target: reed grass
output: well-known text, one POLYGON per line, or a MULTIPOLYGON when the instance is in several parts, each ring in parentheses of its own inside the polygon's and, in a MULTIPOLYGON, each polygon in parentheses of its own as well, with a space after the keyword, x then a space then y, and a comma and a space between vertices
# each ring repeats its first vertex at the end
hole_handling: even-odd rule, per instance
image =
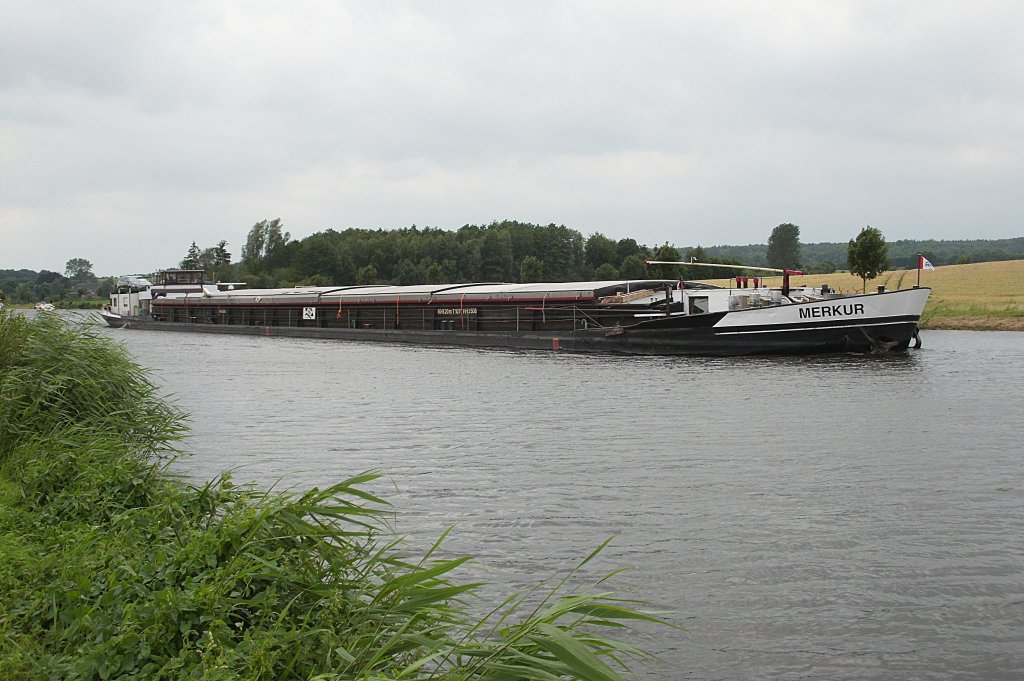
MULTIPOLYGON (((455 582, 454 574, 469 558, 443 556, 443 535, 422 557, 408 558, 409 549, 392 536, 383 516, 388 503, 364 489, 378 475, 372 472, 304 493, 281 493, 235 484, 227 474, 200 486, 173 477, 166 467, 184 430, 181 413, 163 401, 147 375, 121 349, 81 325, 63 323, 53 314, 30 319, 0 312, 0 596, 0 678, 11 679, 619 679, 645 652, 615 637, 634 624, 666 621, 637 602, 620 600, 605 589, 579 592, 572 588, 575 575, 509 598, 482 617, 472 616, 476 584, 455 582)), ((601 547, 579 564, 593 560, 601 547)))

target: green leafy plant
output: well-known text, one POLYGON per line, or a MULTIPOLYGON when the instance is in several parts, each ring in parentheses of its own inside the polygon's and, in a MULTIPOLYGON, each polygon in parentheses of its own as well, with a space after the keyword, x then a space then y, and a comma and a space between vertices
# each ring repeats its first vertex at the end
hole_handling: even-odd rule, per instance
MULTIPOLYGON (((82 325, 67 325, 50 314, 31 321, 0 312, 0 628, 0 678, 157 679, 619 679, 630 661, 647 657, 641 650, 610 635, 636 623, 665 622, 661 616, 603 590, 592 593, 569 588, 577 573, 509 599, 481 617, 472 614, 477 584, 456 582, 453 575, 469 558, 443 556, 443 537, 416 559, 386 525, 387 502, 365 490, 380 474, 369 471, 325 488, 294 494, 236 485, 227 474, 198 487, 167 473, 166 464, 184 430, 181 412, 159 399, 157 388, 123 350, 82 325)), ((601 546, 578 566, 595 559, 601 546)))

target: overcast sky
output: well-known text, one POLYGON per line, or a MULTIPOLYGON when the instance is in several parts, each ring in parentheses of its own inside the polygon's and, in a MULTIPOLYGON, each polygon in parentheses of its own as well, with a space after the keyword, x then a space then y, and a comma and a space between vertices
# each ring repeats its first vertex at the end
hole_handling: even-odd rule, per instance
POLYGON ((709 245, 763 243, 779 222, 799 224, 802 242, 846 241, 870 223, 889 239, 1007 238, 1024 234, 1024 2, 819 0, 758 2, 598 1, 343 2, 336 0, 100 1, 0 0, 0 268, 62 270, 69 258, 88 258, 98 276, 147 271, 178 264, 193 240, 203 249, 224 239, 237 260, 249 228, 258 220, 279 217, 295 239, 329 228, 430 226, 448 229, 506 219, 557 225, 648 244, 709 245))

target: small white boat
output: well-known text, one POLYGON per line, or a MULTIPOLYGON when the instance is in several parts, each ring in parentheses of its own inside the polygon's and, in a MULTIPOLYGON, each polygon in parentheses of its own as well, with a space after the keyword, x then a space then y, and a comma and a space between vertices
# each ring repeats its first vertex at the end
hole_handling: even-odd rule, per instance
POLYGON ((39 302, 35 304, 35 311, 51 312, 55 310, 55 307, 52 303, 44 301, 45 302, 39 302))

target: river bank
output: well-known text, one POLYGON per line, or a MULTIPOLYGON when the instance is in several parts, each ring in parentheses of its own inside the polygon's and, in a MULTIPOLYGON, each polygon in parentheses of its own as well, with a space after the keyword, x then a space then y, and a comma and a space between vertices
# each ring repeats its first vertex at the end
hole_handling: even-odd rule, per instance
POLYGON ((250 678, 254 679, 363 678, 456 679, 521 678, 620 679, 620 660, 645 659, 644 652, 594 631, 624 631, 622 624, 659 622, 610 597, 546 587, 503 602, 479 620, 464 605, 480 585, 456 583, 452 575, 469 558, 442 556, 441 539, 420 556, 393 537, 384 516, 388 503, 365 489, 378 475, 363 474, 301 493, 276 493, 236 484, 226 475, 195 485, 167 472, 184 429, 183 414, 161 398, 146 374, 122 349, 87 325, 68 325, 56 315, 0 315, 0 521, 0 678, 250 678))
POLYGON ((921 330, 948 330, 971 331, 1024 331, 1024 317, 967 316, 931 316, 923 319, 920 325, 921 330))

